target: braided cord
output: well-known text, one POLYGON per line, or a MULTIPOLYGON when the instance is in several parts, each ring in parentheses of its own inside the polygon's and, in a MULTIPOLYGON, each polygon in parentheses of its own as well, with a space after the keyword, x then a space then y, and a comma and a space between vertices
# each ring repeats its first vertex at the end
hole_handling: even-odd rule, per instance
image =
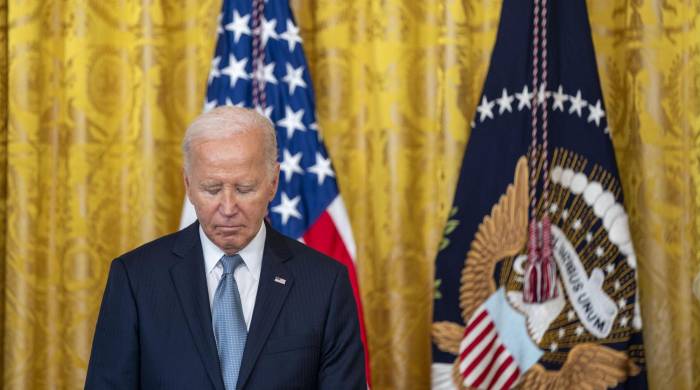
POLYGON ((265 54, 262 39, 262 20, 264 13, 264 0, 253 0, 252 20, 253 24, 253 41, 252 45, 253 63, 253 74, 252 87, 253 107, 264 109, 266 106, 266 99, 264 73, 264 64, 265 54))

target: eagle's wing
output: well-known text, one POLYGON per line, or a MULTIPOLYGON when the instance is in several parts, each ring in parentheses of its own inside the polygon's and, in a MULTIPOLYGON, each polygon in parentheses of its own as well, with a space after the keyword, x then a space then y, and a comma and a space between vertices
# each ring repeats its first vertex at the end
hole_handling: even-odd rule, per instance
POLYGON ((493 275, 495 264, 504 257, 517 254, 524 247, 527 237, 528 201, 528 174, 527 161, 525 157, 521 157, 516 166, 514 178, 514 183, 508 186, 505 193, 480 224, 467 256, 461 277, 460 298, 460 305, 463 320, 467 323, 473 313, 496 289, 493 275))
POLYGON ((464 335, 464 327, 456 323, 445 321, 433 322, 431 331, 432 337, 435 343, 440 350, 458 356, 460 343, 464 335))
POLYGON ((530 369, 523 378, 521 385, 522 389, 578 388, 592 390, 603 390, 614 387, 628 377, 639 374, 640 370, 625 353, 605 346, 591 343, 586 343, 575 346, 569 353, 566 361, 559 371, 547 371, 541 365, 537 364, 530 369))

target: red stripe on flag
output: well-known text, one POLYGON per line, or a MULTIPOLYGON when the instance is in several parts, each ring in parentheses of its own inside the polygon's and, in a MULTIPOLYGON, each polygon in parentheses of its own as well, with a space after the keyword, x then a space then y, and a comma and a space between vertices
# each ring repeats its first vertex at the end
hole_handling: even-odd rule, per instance
POLYGON ((469 333, 486 317, 488 313, 484 308, 479 315, 470 322, 465 330, 464 335, 465 336, 469 333))
POLYGON ((490 331, 494 329, 494 325, 493 322, 489 322, 489 323, 476 338, 472 343, 468 345, 460 355, 460 360, 464 360, 467 355, 478 346, 481 341, 485 338, 490 331))
POLYGON ((356 273, 354 263, 332 219, 326 209, 309 228, 303 236, 304 242, 309 246, 345 265, 348 271, 349 276, 357 308, 359 322, 362 342, 364 346, 366 375, 368 386, 370 383, 370 366, 368 344, 367 344, 363 313, 356 273))
POLYGON ((503 389, 507 390, 511 388, 511 387, 518 378, 520 375, 519 369, 516 368, 516 369, 512 374, 508 380, 506 382, 502 388, 503 389))
POLYGON ((478 388, 482 383, 488 376, 490 372, 494 369, 494 364, 505 349, 503 345, 499 345, 496 350, 494 354, 480 376, 475 380, 472 386, 478 388))
POLYGON ((465 370, 465 375, 469 375, 484 358, 492 349, 496 341, 498 335, 495 333, 485 348, 484 347, 477 357, 469 364, 465 370))
MULTIPOLYGON (((487 387, 489 389, 493 388, 493 387, 497 382, 500 378, 501 374, 512 364, 514 364, 513 357, 509 356, 499 367, 491 381, 487 387)), ((519 375, 519 369, 516 369, 515 373, 519 375)))

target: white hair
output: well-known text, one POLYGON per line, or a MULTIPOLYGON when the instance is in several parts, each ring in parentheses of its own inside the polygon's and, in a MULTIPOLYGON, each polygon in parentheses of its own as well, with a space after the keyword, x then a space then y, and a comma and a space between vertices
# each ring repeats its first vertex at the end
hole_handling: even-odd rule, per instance
POLYGON ((278 157, 276 133, 273 125, 268 118, 254 110, 246 108, 226 106, 221 106, 199 116, 190 124, 185 133, 182 145, 185 172, 189 172, 191 161, 191 150, 193 142, 200 140, 213 140, 225 138, 240 132, 259 131, 263 132, 263 147, 266 160, 270 174, 273 170, 278 157))

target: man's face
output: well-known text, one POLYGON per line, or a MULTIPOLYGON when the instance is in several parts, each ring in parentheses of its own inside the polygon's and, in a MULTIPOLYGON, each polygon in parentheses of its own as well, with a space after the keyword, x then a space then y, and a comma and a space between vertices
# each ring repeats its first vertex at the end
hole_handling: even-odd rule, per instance
POLYGON ((223 139, 193 141, 190 151, 190 163, 189 172, 184 172, 185 185, 188 197, 195 208, 197 217, 207 237, 227 254, 233 254, 239 251, 249 243, 257 233, 267 210, 268 205, 275 195, 279 174, 279 163, 275 167, 274 172, 270 173, 264 154, 262 133, 258 130, 238 133, 223 139))

